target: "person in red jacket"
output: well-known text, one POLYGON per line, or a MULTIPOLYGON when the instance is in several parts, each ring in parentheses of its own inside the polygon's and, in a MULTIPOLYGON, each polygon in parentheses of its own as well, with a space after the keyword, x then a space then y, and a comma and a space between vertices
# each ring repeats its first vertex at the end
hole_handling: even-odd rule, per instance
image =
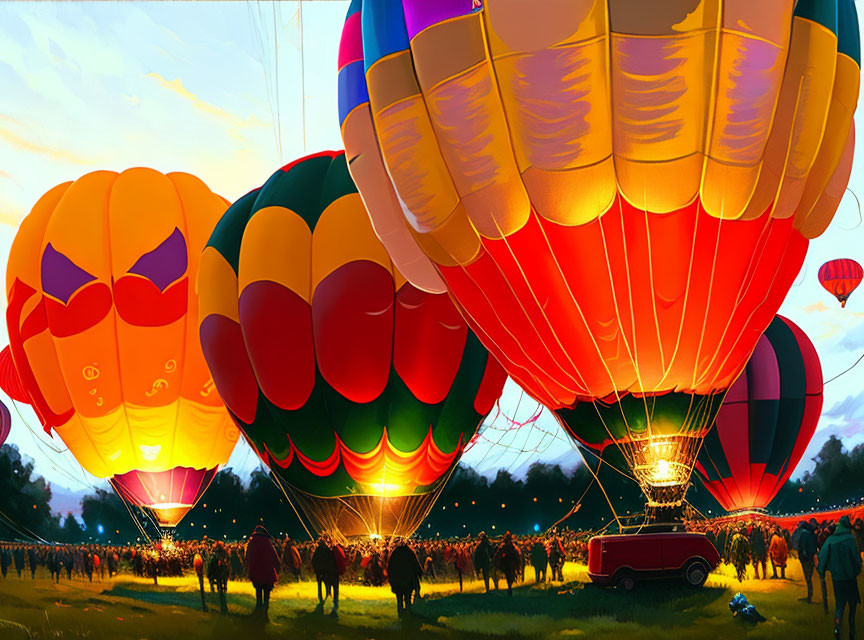
POLYGON ((280 559, 274 548, 270 535, 263 526, 257 525, 246 547, 245 554, 249 577, 256 591, 256 611, 263 611, 264 620, 269 620, 268 616, 270 593, 273 587, 278 580, 278 571, 280 564, 280 559))

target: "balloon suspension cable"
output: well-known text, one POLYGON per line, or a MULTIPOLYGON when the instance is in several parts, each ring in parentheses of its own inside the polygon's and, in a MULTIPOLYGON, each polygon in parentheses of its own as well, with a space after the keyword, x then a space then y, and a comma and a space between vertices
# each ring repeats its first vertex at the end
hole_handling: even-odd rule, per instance
POLYGON ((581 448, 577 447, 576 448, 585 465, 594 478, 602 492, 607 502, 615 520, 621 529, 621 522, 612 502, 605 489, 600 482, 595 472, 588 463, 583 454, 581 448))
POLYGON ((827 380, 823 383, 823 387, 828 384, 834 381, 853 370, 856 367, 864 360, 864 352, 854 363, 846 369, 840 373, 827 380))
MULTIPOLYGON (((496 453, 493 464, 496 464, 509 452, 519 456, 525 454, 543 454, 555 441, 568 442, 560 434, 546 429, 539 424, 539 420, 543 413, 543 406, 535 401, 535 408, 527 419, 521 420, 508 416, 501 407, 499 399, 495 404, 495 409, 480 426, 477 432, 466 445, 463 454, 482 441, 489 445, 480 460, 474 463, 478 467, 484 465, 496 453), (540 440, 532 446, 527 445, 534 434, 540 432, 540 440), (521 434, 525 434, 520 446, 513 443, 521 434), (504 440, 510 436, 510 441, 505 444, 504 440), (505 423, 499 427, 499 419, 505 423)), ((525 392, 520 390, 520 395, 513 413, 514 417, 520 413, 522 401, 526 396, 525 392)))
POLYGON ((59 448, 54 446, 50 443, 43 440, 37 433, 40 432, 45 433, 40 429, 35 429, 24 416, 19 407, 18 402, 10 397, 10 401, 16 413, 29 432, 34 443, 39 452, 48 459, 51 469, 71 481, 87 489, 95 491, 98 487, 84 478, 76 476, 71 469, 76 467, 79 471, 83 471, 80 465, 71 465, 67 467, 58 466, 56 462, 55 456, 62 456, 68 452, 68 448, 59 448), (54 455, 47 453, 46 448, 51 451, 54 455))
POLYGON ((798 287, 802 285, 806 280, 809 269, 809 264, 805 259, 803 266, 803 271, 792 285, 794 287, 798 287))
POLYGON ((582 502, 588 492, 597 480, 595 476, 588 484, 580 497, 572 508, 561 518, 545 530, 544 535, 548 533, 580 510, 582 502))
POLYGON ((704 520, 709 520, 700 510, 691 503, 688 500, 686 503, 685 501, 686 508, 695 512, 700 517, 704 520))
POLYGON ((15 520, 2 511, 0 511, 0 524, 4 524, 23 537, 37 541, 43 544, 50 544, 49 542, 28 528, 15 521, 15 520))
POLYGON ((279 480, 275 474, 268 472, 268 476, 274 484, 283 494, 300 522, 305 532, 310 540, 314 541, 317 538, 311 532, 291 498, 289 493, 279 480))
MULTIPOLYGON (((127 511, 129 517, 141 534, 147 541, 148 544, 153 544, 153 540, 139 520, 139 515, 133 510, 121 491, 118 489, 112 479, 107 480, 127 511)), ((144 518, 149 520, 151 524, 155 526, 158 531, 160 527, 151 514, 139 506, 138 514, 143 514, 144 518)))
POLYGON ((857 224, 850 228, 843 227, 839 227, 841 230, 848 231, 854 230, 861 226, 864 221, 864 216, 862 216, 862 212, 861 205, 860 201, 857 195, 851 188, 847 187, 846 191, 851 193, 856 202, 858 215, 859 215, 859 220, 857 224))

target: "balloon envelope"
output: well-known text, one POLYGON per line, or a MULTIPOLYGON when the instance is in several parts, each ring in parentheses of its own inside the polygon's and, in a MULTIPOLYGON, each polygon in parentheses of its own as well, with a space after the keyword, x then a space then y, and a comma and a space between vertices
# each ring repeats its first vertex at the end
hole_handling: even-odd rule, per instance
POLYGON ((820 284, 841 303, 841 308, 845 308, 848 298, 859 285, 864 277, 864 269, 857 261, 850 259, 836 259, 824 263, 820 268, 818 275, 820 284))
POLYGON ((482 420, 500 394, 506 376, 472 333, 446 294, 429 294, 409 284, 394 266, 372 229, 362 202, 348 172, 344 153, 326 152, 298 160, 273 174, 265 184, 234 203, 216 228, 203 255, 199 283, 202 345, 217 387, 241 430, 292 500, 300 505, 315 529, 339 536, 372 535, 410 535, 425 516, 482 420))
POLYGON ((821 366, 816 350, 804 332, 790 320, 778 315, 760 339, 744 371, 730 389, 717 416, 715 426, 705 438, 697 460, 696 470, 707 488, 727 511, 734 511, 766 507, 794 471, 814 433, 821 413, 823 382, 821 366))
MULTIPOLYGON (((7 272, 7 324, 14 369, 46 431, 55 431, 84 468, 97 477, 109 479, 120 494, 135 505, 149 508, 163 526, 174 526, 202 494, 216 470, 227 461, 239 435, 214 387, 197 338, 197 295, 194 286, 201 249, 227 204, 195 177, 181 173, 162 174, 151 169, 137 168, 118 173, 100 170, 46 192, 22 223, 11 248, 7 272)), ((16 378, 6 370, 6 379, 16 378)))
POLYGON ((819 235, 831 220, 848 182, 854 146, 853 116, 860 75, 857 17, 852 0, 780 1, 772 4, 706 0, 546 2, 541 9, 511 0, 433 2, 354 0, 348 10, 339 55, 339 116, 351 170, 378 229, 401 217, 406 233, 391 238, 403 260, 430 262, 479 337, 523 389, 558 413, 572 437, 596 449, 619 445, 653 505, 681 504, 697 450, 729 386, 737 378, 798 273, 811 238, 819 235))
POLYGON ((11 430, 11 415, 9 410, 5 403, 0 402, 0 446, 2 446, 6 440, 11 430))

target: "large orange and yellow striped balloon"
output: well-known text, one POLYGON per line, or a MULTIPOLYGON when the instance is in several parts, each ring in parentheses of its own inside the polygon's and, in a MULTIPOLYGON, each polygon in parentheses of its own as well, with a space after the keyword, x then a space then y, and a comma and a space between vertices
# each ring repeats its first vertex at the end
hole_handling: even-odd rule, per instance
POLYGON ((667 486, 653 502, 680 503, 698 446, 727 389, 738 376, 799 271, 810 240, 830 223, 849 179, 854 146, 853 115, 857 102, 860 70, 857 18, 853 0, 438 0, 352 0, 339 53, 339 105, 341 129, 352 174, 383 242, 402 272, 418 286, 434 291, 446 286, 485 345, 527 392, 558 412, 573 436, 598 450, 617 442, 643 486, 667 486))
POLYGON ((174 526, 197 501, 220 466, 228 460, 239 435, 215 389, 198 340, 196 279, 201 251, 228 204, 192 175, 137 168, 118 173, 99 170, 49 190, 21 224, 10 252, 7 273, 7 322, 14 368, 46 431, 55 430, 87 472, 109 480, 123 497, 137 505, 151 509, 162 526, 174 526))

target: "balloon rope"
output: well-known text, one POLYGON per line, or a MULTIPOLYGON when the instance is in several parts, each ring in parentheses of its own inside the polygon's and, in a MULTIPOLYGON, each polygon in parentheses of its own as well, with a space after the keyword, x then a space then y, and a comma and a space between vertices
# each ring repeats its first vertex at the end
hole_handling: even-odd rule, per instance
POLYGON ((620 530, 621 527, 621 523, 613 504, 605 489, 599 481, 597 476, 583 455, 581 448, 577 447, 576 448, 582 458, 583 462, 596 481, 606 499, 615 520, 618 524, 620 530))
POLYGON ((823 383, 823 387, 844 375, 849 372, 853 369, 864 360, 864 352, 850 367, 845 370, 829 379, 823 383))
POLYGON ((567 512, 568 513, 548 528, 544 533, 547 534, 553 529, 557 527, 560 523, 567 519, 580 509, 582 501, 585 497, 593 485, 597 480, 595 476, 587 486, 583 493, 572 508, 567 512))
POLYGON ((46 540, 23 525, 18 523, 2 511, 0 511, 0 516, 7 522, 7 526, 14 530, 18 533, 35 540, 37 540, 45 544, 50 544, 46 540))
POLYGON ((273 483, 280 489, 292 508, 310 540, 316 540, 315 536, 310 531, 287 492, 276 475, 272 473, 267 473, 273 483))
POLYGON ((862 222, 864 222, 864 216, 862 216, 861 204, 859 199, 857 195, 852 189, 847 187, 846 191, 852 194, 856 202, 858 214, 859 214, 859 222, 854 226, 850 228, 843 227, 839 227, 840 229, 849 231, 854 230, 861 226, 862 222))

